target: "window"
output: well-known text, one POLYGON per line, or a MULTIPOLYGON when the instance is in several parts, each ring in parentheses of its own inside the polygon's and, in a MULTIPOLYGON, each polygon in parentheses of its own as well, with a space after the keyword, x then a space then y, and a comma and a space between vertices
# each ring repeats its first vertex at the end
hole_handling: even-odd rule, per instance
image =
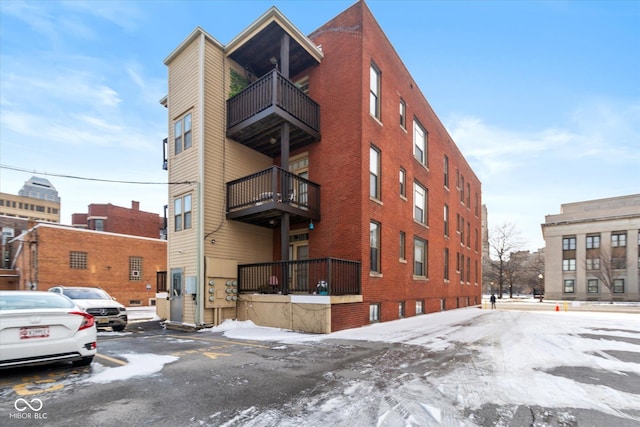
POLYGON ((444 158, 444 185, 447 189, 449 186, 449 163, 448 156, 445 155, 444 158))
POLYGON ((624 287, 624 279, 614 279, 613 284, 613 293, 623 293, 625 292, 624 287))
POLYGON ((379 120, 381 119, 381 102, 380 98, 381 78, 381 73, 374 64, 371 64, 370 69, 370 114, 379 120))
POLYGON ((398 305, 398 317, 400 318, 404 318, 405 316, 405 303, 404 301, 400 301, 398 305))
POLYGON ((372 221, 370 224, 370 272, 381 272, 380 261, 380 224, 372 221))
POLYGON ((614 269, 626 269, 626 257, 624 256, 613 256, 611 259, 611 267, 614 269))
POLYGON ((600 293, 599 292, 598 279, 588 279, 587 284, 587 293, 594 294, 600 293))
POLYGON ((175 153, 176 155, 182 152, 182 150, 188 148, 192 146, 192 139, 191 132, 192 128, 191 119, 191 112, 182 118, 177 120, 174 124, 174 137, 175 153))
POLYGON ((69 261, 70 259, 69 267, 72 269, 87 269, 87 252, 81 252, 71 251, 69 261))
POLYGON ((405 259, 406 261, 406 236, 405 232, 401 231, 400 230, 399 237, 399 259, 404 261, 405 259))
POLYGON ((600 247, 600 236, 598 235, 594 235, 592 236, 586 236, 586 249, 596 249, 600 247))
POLYGON ((174 202, 174 230, 179 231, 191 228, 192 224, 192 197, 190 193, 186 195, 175 199, 174 202))
POLYGON ((369 321, 372 322, 376 322, 380 321, 380 304, 370 304, 369 311, 369 321))
POLYGON ((444 207, 444 235, 445 237, 449 237, 449 208, 447 204, 445 204, 444 207))
POLYGON ((428 277, 427 272, 427 263, 426 265, 427 257, 428 245, 427 241, 418 238, 414 238, 414 270, 413 274, 416 276, 428 277))
POLYGON ((574 237, 566 237, 562 239, 563 245, 563 251, 571 250, 575 250, 576 248, 576 238, 574 237))
POLYGON ((576 260, 574 259, 563 259, 563 271, 575 271, 576 269, 576 260))
POLYGON ((185 115, 184 119, 184 148, 186 149, 192 146, 192 134, 191 130, 192 130, 191 118, 192 116, 190 112, 189 114, 185 115))
POLYGON ((379 150, 372 146, 370 148, 370 197, 377 199, 381 199, 380 192, 380 154, 379 150))
POLYGON ((470 243, 471 241, 470 237, 471 235, 470 222, 467 221, 467 232, 466 237, 467 241, 466 245, 469 249, 471 247, 470 243))
POLYGON ((600 268, 600 259, 599 257, 597 258, 586 258, 585 262, 586 266, 586 270, 599 270, 600 268))
POLYGON ((471 193, 470 189, 470 185, 471 184, 467 183, 466 204, 466 205, 469 209, 471 205, 470 202, 470 193, 471 193))
POLYGON ((416 300, 416 314, 422 314, 424 313, 423 302, 422 300, 418 300, 417 302, 416 300))
POLYGON ((104 231, 104 219, 95 219, 94 222, 94 230, 99 231, 104 231))
POLYGON ((458 224, 458 230, 460 237, 460 241, 461 245, 464 245, 465 235, 465 221, 463 217, 462 216, 458 216, 459 219, 458 224))
POLYGON ((611 246, 614 247, 626 247, 626 233, 612 233, 611 238, 611 246))
POLYGON ((406 129, 406 104, 404 100, 400 99, 399 107, 400 125, 403 129, 406 129))
POLYGON ((414 181, 414 220, 418 222, 427 225, 427 190, 418 183, 414 181))
POLYGON ((414 122, 414 156, 422 165, 428 166, 427 155, 427 139, 425 130, 422 127, 415 119, 414 122))
POLYGON ((188 229, 191 228, 192 224, 192 196, 189 194, 184 196, 183 200, 184 204, 183 208, 184 214, 184 229, 188 229))
POLYGON ((465 183, 464 176, 462 175, 460 175, 460 182, 459 189, 460 201, 463 205, 464 203, 464 189, 465 183))
POLYGON ((444 248, 444 280, 448 282, 449 280, 449 250, 448 248, 444 248))
POLYGON ((460 253, 459 254, 459 260, 458 265, 459 263, 460 279, 460 283, 462 283, 464 282, 465 274, 465 259, 464 254, 460 253))
POLYGON ((399 173, 399 174, 400 196, 405 197, 406 197, 406 171, 402 168, 400 168, 399 173))
POLYGON ((142 281, 142 265, 143 257, 131 256, 129 258, 129 280, 134 281, 142 281))
POLYGON ((574 286, 575 280, 573 279, 567 279, 565 280, 564 281, 564 288, 563 292, 566 293, 574 293, 574 286))

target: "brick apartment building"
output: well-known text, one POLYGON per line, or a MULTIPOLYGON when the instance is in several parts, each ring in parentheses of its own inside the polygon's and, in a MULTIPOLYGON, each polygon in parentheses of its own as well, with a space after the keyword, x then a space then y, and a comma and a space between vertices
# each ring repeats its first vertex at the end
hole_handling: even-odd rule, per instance
POLYGON ((167 244, 165 240, 111 233, 77 229, 66 226, 40 223, 25 231, 13 241, 14 262, 11 267, 19 272, 18 290, 46 290, 56 285, 101 287, 123 304, 132 306, 139 305, 153 305, 156 293, 157 276, 166 274, 166 248, 167 244))
POLYGON ((165 302, 172 322, 201 326, 218 324, 230 317, 262 325, 322 333, 481 303, 481 183, 430 106, 365 3, 360 0, 308 36, 303 35, 277 8, 270 9, 225 46, 198 26, 164 61, 168 68, 168 95, 160 101, 168 111, 169 138, 164 142, 169 181, 184 183, 169 186, 168 264, 170 300, 165 302))
POLYGON ((138 236, 154 238, 166 238, 166 230, 165 219, 156 213, 146 212, 140 210, 140 205, 138 201, 132 201, 131 209, 110 204, 89 204, 87 213, 76 213, 72 214, 72 226, 78 228, 138 236))

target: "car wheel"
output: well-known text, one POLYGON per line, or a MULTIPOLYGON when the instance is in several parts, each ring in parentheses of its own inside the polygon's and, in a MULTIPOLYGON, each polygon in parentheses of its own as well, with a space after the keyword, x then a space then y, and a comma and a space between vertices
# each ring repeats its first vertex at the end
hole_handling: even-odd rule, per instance
POLYGON ((126 327, 126 325, 120 325, 118 326, 114 326, 112 327, 113 331, 119 332, 124 331, 124 330, 126 327))
POLYGON ((73 361, 73 366, 87 366, 91 364, 94 358, 94 356, 89 356, 91 357, 85 357, 79 360, 75 361, 73 361))

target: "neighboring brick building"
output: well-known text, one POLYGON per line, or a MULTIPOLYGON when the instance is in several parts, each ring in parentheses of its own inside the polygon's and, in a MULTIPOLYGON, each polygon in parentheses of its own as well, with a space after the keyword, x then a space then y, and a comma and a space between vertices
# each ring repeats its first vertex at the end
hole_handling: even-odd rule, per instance
POLYGON ((88 207, 88 213, 74 213, 72 216, 72 226, 76 228, 83 228, 92 230, 154 238, 166 238, 166 234, 165 219, 156 213, 145 212, 140 210, 140 206, 138 201, 132 201, 131 209, 117 206, 110 204, 90 204, 88 207))
POLYGON ((46 290, 55 285, 74 286, 90 286, 101 287, 120 302, 126 305, 148 305, 155 298, 157 275, 166 273, 166 256, 167 244, 165 240, 111 233, 77 229, 65 226, 39 223, 14 239, 15 261, 13 267, 21 275, 17 289, 46 290))
POLYGON ((168 109, 169 137, 164 143, 170 182, 179 183, 169 187, 168 256, 171 322, 201 325, 218 324, 227 318, 250 319, 256 324, 323 333, 435 311, 479 304, 481 299, 481 183, 432 109, 364 2, 358 2, 307 37, 273 7, 225 46, 198 26, 165 61, 168 68, 168 95, 160 102, 168 109))
POLYGON ((545 241, 545 275, 545 298, 550 299, 588 301, 640 301, 640 194, 562 204, 560 214, 546 215, 542 230, 545 241))

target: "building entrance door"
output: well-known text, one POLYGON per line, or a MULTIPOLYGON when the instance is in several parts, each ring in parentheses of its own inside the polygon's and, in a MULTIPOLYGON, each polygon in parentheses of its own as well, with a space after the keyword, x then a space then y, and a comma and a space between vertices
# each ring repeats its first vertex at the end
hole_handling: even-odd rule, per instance
MULTIPOLYGON (((295 262, 291 265, 289 278, 290 282, 289 290, 293 293, 300 292, 307 293, 309 289, 308 277, 309 275, 309 266, 304 261, 309 258, 309 253, 308 240, 298 240, 290 243, 289 248, 289 258, 293 261, 303 261, 301 262, 295 262)), ((308 234, 304 233, 303 235, 297 233, 289 237, 291 241, 292 238, 307 238, 308 234)))
POLYGON ((170 302, 170 320, 174 322, 182 322, 183 316, 183 293, 184 290, 183 269, 171 269, 171 273, 170 294, 169 298, 170 302))

